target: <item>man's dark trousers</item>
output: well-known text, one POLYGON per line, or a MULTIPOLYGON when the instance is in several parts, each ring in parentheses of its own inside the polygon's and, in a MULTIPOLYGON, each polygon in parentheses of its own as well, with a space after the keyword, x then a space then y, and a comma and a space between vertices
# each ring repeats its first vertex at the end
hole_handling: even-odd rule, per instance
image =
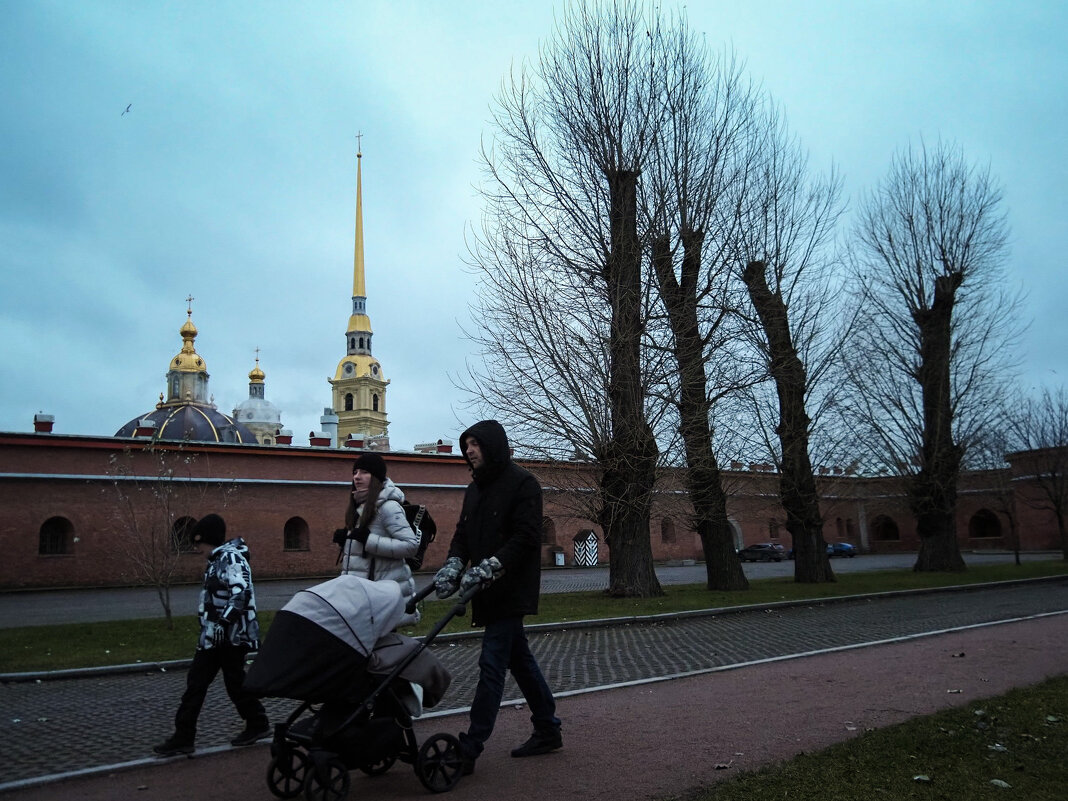
POLYGON ((209 687, 221 669, 226 690, 241 717, 249 724, 262 724, 263 729, 268 728, 269 724, 264 708, 258 699, 244 690, 245 666, 248 648, 228 644, 196 651, 187 677, 187 685, 175 717, 175 734, 178 739, 192 743, 195 738, 198 718, 209 687))
POLYGON ((506 674, 510 670, 531 711, 531 718, 536 732, 550 734, 559 731, 562 722, 555 716, 555 699, 534 657, 530 651, 521 615, 486 624, 479 662, 480 674, 470 712, 469 732, 460 734, 461 748, 471 758, 477 758, 493 730, 503 696, 506 674))

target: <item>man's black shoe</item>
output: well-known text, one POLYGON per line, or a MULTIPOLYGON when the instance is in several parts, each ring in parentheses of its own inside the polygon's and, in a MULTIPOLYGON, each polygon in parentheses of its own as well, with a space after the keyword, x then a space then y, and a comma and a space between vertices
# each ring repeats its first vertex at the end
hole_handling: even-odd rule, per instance
POLYGON ((521 758, 549 753, 562 747, 562 738, 559 731, 548 733, 535 732, 525 743, 511 751, 511 756, 521 758))
POLYGON ((153 747, 153 751, 157 756, 164 757, 172 756, 182 754, 192 754, 195 750, 195 746, 193 742, 172 736, 163 742, 153 747))
POLYGON ((475 759, 461 758, 460 771, 462 776, 469 776, 473 774, 475 769, 475 759))
POLYGON ((231 740, 231 745, 238 747, 251 745, 272 735, 272 731, 269 725, 253 725, 249 724, 241 733, 231 740))

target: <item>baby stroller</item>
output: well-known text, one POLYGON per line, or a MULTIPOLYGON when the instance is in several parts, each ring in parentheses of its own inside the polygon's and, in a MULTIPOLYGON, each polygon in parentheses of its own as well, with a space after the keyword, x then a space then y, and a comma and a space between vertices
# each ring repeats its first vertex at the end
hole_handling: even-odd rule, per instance
MULTIPOLYGON (((397 760, 412 764, 421 783, 432 792, 450 791, 462 777, 462 762, 457 738, 440 732, 419 745, 412 728, 413 718, 440 701, 452 678, 427 647, 453 617, 465 614, 468 597, 462 597, 421 641, 392 632, 406 609, 398 582, 374 582, 346 574, 298 593, 277 614, 269 633, 247 675, 245 686, 256 695, 289 698, 303 702, 284 722, 276 724, 267 774, 268 788, 278 798, 294 798, 303 792, 308 801, 339 801, 347 796, 352 768, 371 776, 387 772, 397 760)), ((411 609, 434 589, 432 584, 407 603, 411 609)))

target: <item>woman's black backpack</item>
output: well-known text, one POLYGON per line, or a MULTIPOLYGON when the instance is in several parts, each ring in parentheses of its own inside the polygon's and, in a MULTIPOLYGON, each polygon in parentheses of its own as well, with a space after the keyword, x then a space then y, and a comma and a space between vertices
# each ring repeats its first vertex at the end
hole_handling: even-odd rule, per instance
POLYGON ((414 572, 421 568, 427 547, 435 540, 437 528, 436 524, 424 505, 417 505, 404 501, 402 504, 408 521, 419 538, 419 546, 415 555, 406 559, 409 568, 414 572))

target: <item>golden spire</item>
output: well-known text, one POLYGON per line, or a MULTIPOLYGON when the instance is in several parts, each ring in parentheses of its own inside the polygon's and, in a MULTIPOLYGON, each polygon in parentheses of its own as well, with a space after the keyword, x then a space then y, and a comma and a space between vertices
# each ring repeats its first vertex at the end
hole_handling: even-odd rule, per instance
POLYGON ((354 264, 354 274, 353 297, 366 297, 362 213, 362 178, 361 169, 362 155, 360 143, 362 132, 356 136, 358 141, 357 156, 357 189, 355 229, 354 264))

